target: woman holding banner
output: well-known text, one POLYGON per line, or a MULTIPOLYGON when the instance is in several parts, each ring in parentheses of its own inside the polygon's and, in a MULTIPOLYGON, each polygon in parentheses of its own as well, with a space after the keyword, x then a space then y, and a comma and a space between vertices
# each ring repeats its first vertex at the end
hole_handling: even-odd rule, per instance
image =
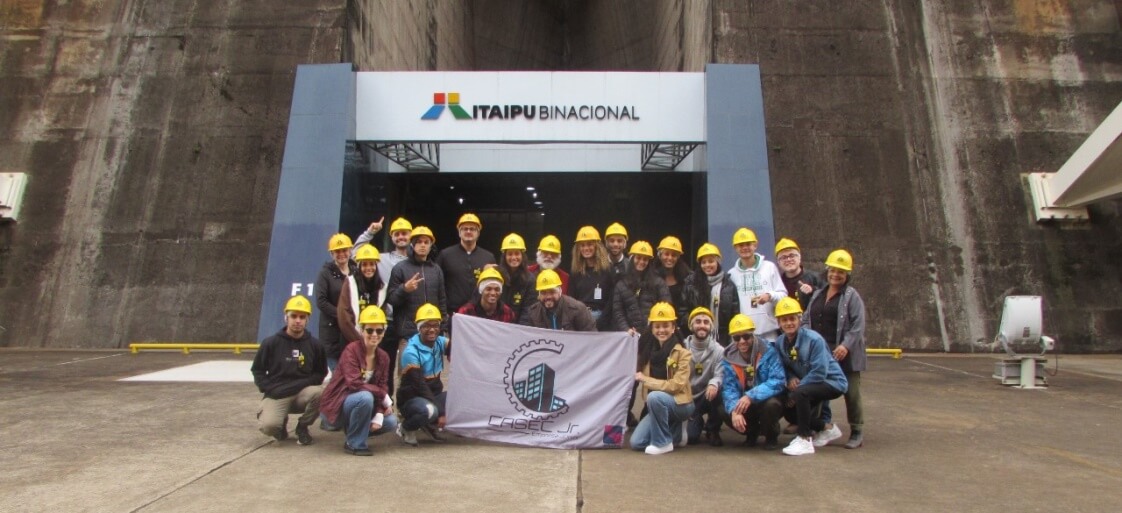
POLYGON ((631 436, 630 445, 635 450, 642 450, 651 455, 664 454, 673 451, 675 443, 685 444, 684 426, 694 411, 694 405, 689 381, 691 354, 683 345, 676 331, 676 315, 674 307, 666 302, 659 302, 652 307, 649 315, 650 331, 640 336, 638 368, 635 378, 647 392, 646 398, 649 414, 642 419, 631 436))

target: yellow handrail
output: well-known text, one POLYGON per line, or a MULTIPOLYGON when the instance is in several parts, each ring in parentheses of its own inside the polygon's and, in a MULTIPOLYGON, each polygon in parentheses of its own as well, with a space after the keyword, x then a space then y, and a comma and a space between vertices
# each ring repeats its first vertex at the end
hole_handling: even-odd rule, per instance
POLYGON ((898 348, 869 348, 865 350, 867 354, 880 355, 891 355, 894 359, 898 359, 902 358, 903 350, 898 348))
POLYGON ((200 350, 232 350, 234 354, 241 354, 242 350, 255 351, 259 348, 259 344, 255 343, 132 343, 129 345, 130 353, 137 354, 142 350, 180 350, 185 354, 190 354, 191 349, 200 350))

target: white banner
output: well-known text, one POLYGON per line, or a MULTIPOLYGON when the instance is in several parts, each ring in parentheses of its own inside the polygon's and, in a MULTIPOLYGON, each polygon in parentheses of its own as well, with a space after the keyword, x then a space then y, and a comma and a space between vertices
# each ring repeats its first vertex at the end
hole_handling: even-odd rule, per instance
POLYGON ((450 431, 468 437, 515 444, 564 449, 621 448, 626 427, 626 409, 636 370, 637 340, 622 332, 595 333, 556 331, 503 323, 457 314, 453 318, 454 348, 448 390, 446 428, 450 431))

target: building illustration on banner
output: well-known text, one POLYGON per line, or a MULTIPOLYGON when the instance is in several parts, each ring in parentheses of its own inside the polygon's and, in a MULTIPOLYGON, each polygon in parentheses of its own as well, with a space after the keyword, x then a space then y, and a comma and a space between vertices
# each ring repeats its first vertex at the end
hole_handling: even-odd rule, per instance
POLYGON ((565 400, 554 395, 554 387, 555 371, 545 363, 541 363, 531 369, 526 380, 515 382, 514 387, 515 394, 524 406, 540 412, 550 412, 560 410, 566 406, 565 400))
POLYGON ((510 403, 523 415, 532 419, 542 420, 556 417, 567 412, 570 407, 566 400, 556 395, 557 373, 545 360, 560 355, 564 349, 564 345, 552 340, 539 339, 529 341, 519 346, 508 358, 503 379, 510 403))

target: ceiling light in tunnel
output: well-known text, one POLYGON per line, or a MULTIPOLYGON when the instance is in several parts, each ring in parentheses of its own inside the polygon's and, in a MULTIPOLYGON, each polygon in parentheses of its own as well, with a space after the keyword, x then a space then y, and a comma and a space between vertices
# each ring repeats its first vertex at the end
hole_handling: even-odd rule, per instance
POLYGON ((526 189, 528 191, 534 191, 536 190, 534 186, 527 186, 526 189))
POLYGON ((464 202, 464 198, 462 197, 461 197, 459 199, 458 197, 458 202, 461 206, 464 202))
POLYGON ((532 195, 533 198, 536 199, 537 199, 538 196, 536 192, 533 192, 532 195))

